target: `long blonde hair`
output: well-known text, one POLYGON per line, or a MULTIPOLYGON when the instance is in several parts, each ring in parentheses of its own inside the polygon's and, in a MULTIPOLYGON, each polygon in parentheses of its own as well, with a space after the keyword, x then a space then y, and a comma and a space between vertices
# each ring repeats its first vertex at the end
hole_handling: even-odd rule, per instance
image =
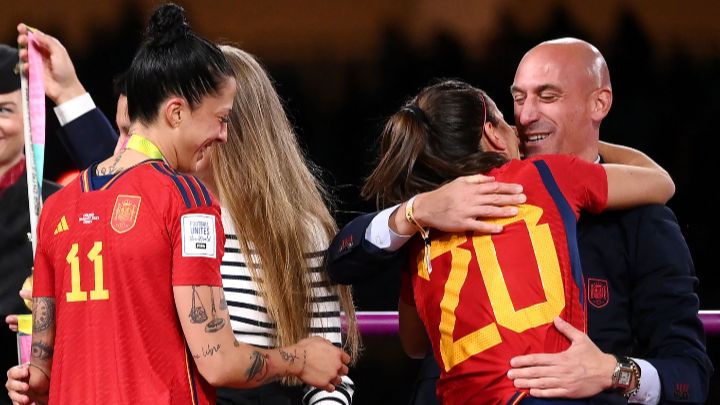
MULTIPOLYGON (((324 250, 338 229, 325 203, 326 192, 310 170, 316 168, 304 158, 281 102, 265 70, 252 55, 235 47, 224 45, 221 49, 229 61, 235 74, 237 93, 233 110, 230 117, 228 143, 213 149, 211 156, 214 180, 223 202, 235 227, 240 247, 245 254, 249 270, 256 281, 270 316, 277 326, 276 345, 283 346, 293 344, 309 335, 312 312, 312 282, 307 252, 324 250), (263 269, 259 275, 259 263, 263 269)), ((358 353, 360 341, 350 287, 331 284, 324 270, 319 275, 321 284, 337 295, 347 320, 347 331, 344 347, 354 357, 358 353)))

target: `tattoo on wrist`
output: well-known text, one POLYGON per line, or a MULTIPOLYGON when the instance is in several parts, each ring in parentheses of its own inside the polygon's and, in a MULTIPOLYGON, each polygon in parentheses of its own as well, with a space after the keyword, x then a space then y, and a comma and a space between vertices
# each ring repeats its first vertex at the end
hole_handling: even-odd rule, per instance
POLYGON ((55 303, 53 298, 43 297, 33 298, 33 333, 41 332, 49 328, 54 325, 55 313, 55 303))
POLYGON ((251 363, 246 373, 248 381, 256 380, 261 382, 266 376, 268 371, 267 368, 267 362, 269 358, 268 354, 263 354, 258 351, 253 351, 251 355, 251 363))
POLYGON ((31 357, 41 360, 46 360, 52 357, 54 352, 54 348, 41 341, 38 341, 31 344, 31 357))
POLYGON ((278 349, 280 355, 282 360, 290 364, 290 365, 294 365, 296 359, 297 361, 298 357, 295 350, 295 353, 291 353, 282 349, 278 349))

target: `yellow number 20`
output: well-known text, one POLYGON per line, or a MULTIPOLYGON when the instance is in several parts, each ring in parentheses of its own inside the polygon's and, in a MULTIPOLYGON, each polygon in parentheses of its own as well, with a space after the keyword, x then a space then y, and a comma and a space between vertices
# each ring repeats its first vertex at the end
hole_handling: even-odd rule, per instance
MULTIPOLYGON (((109 291, 104 288, 103 265, 102 254, 102 242, 96 241, 87 256, 94 266, 94 289, 90 291, 90 300, 109 300, 109 291)), ((67 302, 76 302, 87 301, 87 292, 81 290, 80 275, 80 265, 78 256, 79 248, 78 243, 73 243, 66 257, 66 261, 70 265, 71 275, 71 291, 66 293, 66 298, 67 302)))
MULTIPOLYGON (((502 225, 520 221, 525 222, 535 254, 546 301, 518 310, 513 303, 500 266, 491 236, 472 236, 472 244, 496 320, 456 340, 453 338, 456 320, 455 311, 459 303, 460 292, 465 283, 472 254, 468 249, 460 246, 468 242, 466 235, 452 235, 433 242, 431 249, 431 259, 448 253, 452 253, 451 268, 445 286, 445 291, 440 304, 441 314, 439 329, 441 337, 440 349, 444 365, 446 371, 474 355, 500 344, 502 340, 497 325, 519 333, 531 328, 550 323, 559 315, 565 306, 564 290, 560 267, 548 224, 537 225, 543 212, 540 207, 521 204, 518 215, 512 218, 493 220, 502 225)), ((421 257, 417 259, 419 277, 429 280, 430 275, 425 268, 421 257)))

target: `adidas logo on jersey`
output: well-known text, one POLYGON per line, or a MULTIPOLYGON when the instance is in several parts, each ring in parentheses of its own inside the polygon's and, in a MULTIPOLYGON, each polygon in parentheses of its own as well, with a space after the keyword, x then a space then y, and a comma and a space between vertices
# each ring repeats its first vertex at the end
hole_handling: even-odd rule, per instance
POLYGON ((69 230, 69 228, 65 216, 62 216, 62 217, 56 228, 54 232, 54 236, 62 232, 69 230))

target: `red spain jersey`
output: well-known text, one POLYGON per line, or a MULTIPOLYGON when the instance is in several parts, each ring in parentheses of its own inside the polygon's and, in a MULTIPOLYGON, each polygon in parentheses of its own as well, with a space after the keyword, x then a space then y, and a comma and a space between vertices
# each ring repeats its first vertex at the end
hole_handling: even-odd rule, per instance
POLYGON ((524 161, 514 160, 490 172, 498 181, 522 184, 527 198, 516 217, 493 221, 505 225, 502 233, 494 235, 476 235, 472 233, 443 233, 431 230, 431 272, 424 263, 422 243, 416 243, 412 249, 410 271, 403 276, 402 299, 407 303, 415 306, 428 334, 441 371, 436 392, 444 405, 486 404, 490 405, 514 403, 527 394, 516 390, 507 375, 512 357, 525 354, 559 352, 569 347, 569 341, 554 328, 553 319, 558 315, 580 330, 586 331, 585 299, 575 230, 580 211, 598 212, 605 208, 607 201, 607 179, 603 166, 586 162, 574 157, 555 155, 535 157, 524 161))
POLYGON ((187 348, 174 302, 173 286, 194 285, 221 286, 219 267, 223 252, 224 238, 219 207, 202 184, 192 177, 179 174, 160 161, 146 161, 117 175, 100 188, 94 191, 87 169, 74 181, 47 200, 40 217, 34 275, 34 297, 53 297, 56 302, 56 329, 49 404, 215 404, 215 390, 201 377, 187 348))

